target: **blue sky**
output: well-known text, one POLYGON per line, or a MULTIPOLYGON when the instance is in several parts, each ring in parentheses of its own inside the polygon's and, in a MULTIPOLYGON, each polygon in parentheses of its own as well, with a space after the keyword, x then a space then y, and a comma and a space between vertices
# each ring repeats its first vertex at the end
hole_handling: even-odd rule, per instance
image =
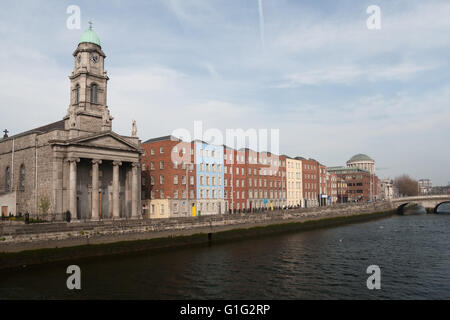
POLYGON ((193 130, 194 120, 202 120, 206 128, 228 129, 280 128, 280 151, 291 156, 312 157, 329 166, 343 165, 355 153, 366 153, 376 160, 379 177, 393 177, 405 173, 417 178, 431 178, 436 186, 450 182, 450 106, 450 68, 449 63, 450 35, 450 1, 320 1, 262 0, 264 36, 262 44, 258 0, 48 1, 2 1, 0 15, 0 66, 1 70, 0 89, 1 126, 15 133, 61 119, 66 114, 69 98, 69 76, 73 66, 72 54, 82 33, 91 19, 107 56, 106 67, 109 76, 108 105, 114 118, 113 130, 121 134, 130 135, 132 119, 137 119, 138 134, 142 140, 168 134, 178 128, 193 130), (70 30, 66 27, 67 7, 73 4, 81 8, 81 30, 70 30), (381 8, 381 30, 367 30, 367 6, 374 4, 381 8))

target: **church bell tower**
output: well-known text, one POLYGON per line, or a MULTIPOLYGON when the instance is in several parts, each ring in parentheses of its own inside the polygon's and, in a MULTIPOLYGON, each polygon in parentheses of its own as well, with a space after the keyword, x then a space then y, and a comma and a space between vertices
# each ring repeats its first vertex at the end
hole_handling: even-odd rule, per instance
POLYGON ((109 79, 104 68, 104 61, 106 56, 102 50, 99 38, 93 30, 91 22, 89 28, 83 33, 76 49, 73 54, 74 58, 74 69, 69 77, 70 81, 70 104, 67 115, 65 117, 65 129, 70 131, 70 139, 91 133, 95 133, 107 131, 111 131, 112 127, 112 119, 107 104, 107 82, 109 79))

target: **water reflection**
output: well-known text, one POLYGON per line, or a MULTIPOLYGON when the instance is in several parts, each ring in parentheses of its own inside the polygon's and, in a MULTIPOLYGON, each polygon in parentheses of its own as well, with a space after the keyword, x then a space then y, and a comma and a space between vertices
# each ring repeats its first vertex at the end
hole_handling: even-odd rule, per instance
POLYGON ((402 212, 403 215, 408 215, 421 214, 425 214, 427 213, 425 208, 421 205, 413 204, 407 204, 407 205, 403 207, 402 212))
POLYGON ((24 268, 3 273, 0 277, 0 299, 7 299, 226 299, 450 299, 450 269, 448 265, 450 258, 450 215, 423 215, 396 216, 376 221, 313 231, 276 235, 231 242, 155 252, 77 260, 24 268), (66 288, 66 267, 71 264, 79 265, 82 271, 82 291, 71 291, 66 288), (379 265, 382 273, 382 290, 368 290, 366 286, 367 275, 366 270, 369 265, 379 265))

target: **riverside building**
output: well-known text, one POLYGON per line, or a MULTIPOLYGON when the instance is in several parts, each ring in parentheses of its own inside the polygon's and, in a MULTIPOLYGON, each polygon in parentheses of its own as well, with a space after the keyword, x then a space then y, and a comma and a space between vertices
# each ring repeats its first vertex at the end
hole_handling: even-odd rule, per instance
POLYGON ((286 183, 287 187, 286 191, 287 197, 287 207, 300 207, 304 206, 303 201, 304 203, 302 188, 302 161, 294 158, 286 157, 286 183))
POLYGON ((150 218, 164 218, 196 215, 197 211, 197 171, 197 167, 195 164, 195 146, 193 142, 185 142, 173 136, 165 136, 157 138, 150 139, 142 143, 142 148, 146 151, 142 157, 142 170, 144 214, 150 218))
POLYGON ((3 213, 22 214, 29 212, 31 216, 43 218, 51 221, 66 218, 65 213, 70 212, 72 221, 131 218, 141 218, 140 162, 142 153, 139 139, 136 135, 136 130, 132 130, 131 136, 122 136, 112 131, 112 119, 107 102, 107 85, 109 78, 104 66, 106 56, 102 48, 98 35, 90 28, 83 33, 73 55, 73 70, 69 77, 70 83, 69 93, 70 101, 66 114, 61 120, 21 133, 3 137, 0 141, 0 204, 3 213), (3 204, 4 198, 15 198, 12 207, 5 209, 3 204))

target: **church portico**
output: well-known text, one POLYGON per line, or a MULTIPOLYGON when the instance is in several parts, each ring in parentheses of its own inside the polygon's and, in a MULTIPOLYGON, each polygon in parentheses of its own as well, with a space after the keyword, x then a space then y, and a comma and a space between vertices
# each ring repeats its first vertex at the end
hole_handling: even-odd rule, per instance
MULTIPOLYGON (((69 210, 73 220, 93 220, 116 219, 136 219, 140 217, 139 211, 140 203, 139 172, 140 168, 137 162, 123 161, 108 159, 97 159, 78 157, 71 157, 66 160, 69 166, 68 174, 69 190, 61 189, 62 194, 67 191, 67 204, 63 206, 65 211, 69 210), (71 213, 76 212, 76 215, 71 213)), ((63 194, 60 198, 64 198, 63 194)))

